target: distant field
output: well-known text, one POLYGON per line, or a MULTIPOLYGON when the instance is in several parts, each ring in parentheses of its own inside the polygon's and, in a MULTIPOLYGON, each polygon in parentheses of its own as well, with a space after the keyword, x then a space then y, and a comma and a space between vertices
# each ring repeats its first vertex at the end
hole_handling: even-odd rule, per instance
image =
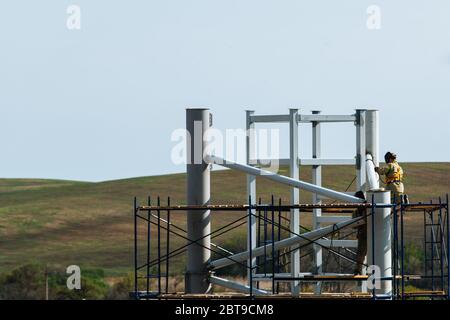
MULTIPOLYGON (((146 177, 96 183, 69 181, 26 179, 0 179, 0 273, 29 262, 38 262, 65 266, 72 264, 105 269, 108 275, 121 275, 132 271, 132 232, 133 228, 132 211, 133 196, 137 196, 144 205, 148 195, 154 196, 161 195, 164 199, 170 195, 173 204, 183 204, 185 200, 185 174, 146 177)), ((428 201, 450 191, 450 163, 412 163, 403 165, 407 174, 406 187, 412 201, 428 201)), ((230 171, 217 171, 212 173, 212 203, 242 203, 246 201, 245 175, 230 171)), ((324 185, 339 190, 344 190, 354 178, 354 168, 339 166, 323 168, 324 185)), ((287 202, 290 194, 287 188, 259 178, 258 183, 258 194, 268 203, 271 193, 287 202)), ((411 215, 406 217, 408 237, 416 241, 421 237, 422 215, 411 215)), ((227 213, 219 213, 213 217, 213 228, 232 220, 237 214, 227 213)), ((309 167, 301 170, 301 178, 310 182, 311 171, 309 167)), ((181 226, 185 226, 185 218, 182 214, 174 215, 174 221, 181 226)), ((180 274, 184 263, 179 259, 172 270, 180 274)), ((303 192, 301 196, 303 202, 310 202, 311 194, 303 192)), ((306 214, 302 214, 302 224, 309 225, 310 217, 306 214)), ((185 242, 181 239, 173 237, 173 247, 185 242)), ((228 238, 222 237, 215 242, 226 242, 228 238)), ((242 237, 243 230, 233 233, 242 237)), ((287 174, 286 169, 281 172, 287 174)))

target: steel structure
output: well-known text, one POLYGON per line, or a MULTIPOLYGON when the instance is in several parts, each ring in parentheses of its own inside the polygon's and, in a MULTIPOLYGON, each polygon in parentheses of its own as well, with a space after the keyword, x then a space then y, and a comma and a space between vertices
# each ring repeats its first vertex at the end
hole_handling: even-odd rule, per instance
POLYGON ((415 277, 405 276, 404 211, 424 210, 424 217, 430 215, 429 222, 424 225, 425 239, 430 232, 430 240, 425 240, 425 248, 431 245, 431 252, 425 262, 431 265, 431 281, 433 297, 442 296, 445 288, 443 279, 447 279, 447 298, 449 273, 448 196, 445 203, 434 204, 392 205, 390 193, 379 188, 379 178, 374 169, 379 164, 378 111, 359 109, 352 115, 322 115, 318 110, 308 115, 300 114, 297 109, 291 109, 287 115, 255 115, 253 111, 247 111, 246 163, 233 162, 209 153, 207 133, 212 124, 209 109, 186 109, 187 145, 187 206, 161 206, 159 197, 156 206, 138 206, 135 199, 135 293, 136 298, 156 296, 160 298, 163 291, 161 279, 165 278, 165 293, 169 292, 169 259, 187 251, 185 282, 185 293, 193 295, 210 293, 214 284, 252 296, 275 294, 279 292, 279 282, 289 282, 291 296, 297 297, 302 295, 300 284, 305 281, 315 281, 314 294, 321 294, 321 284, 325 281, 358 281, 363 292, 374 283, 381 284, 366 294, 378 299, 406 298, 404 282, 415 277), (256 123, 289 123, 290 159, 269 159, 284 165, 289 165, 290 176, 284 176, 256 167, 260 162, 255 151, 255 127, 256 123), (210 205, 210 171, 213 164, 240 171, 247 175, 247 187, 248 203, 244 205, 210 205), (351 159, 321 159, 321 124, 337 122, 351 122, 356 126, 356 156, 351 159), (325 273, 323 269, 323 250, 337 258, 356 263, 352 248, 358 244, 356 240, 344 238, 334 239, 336 234, 352 228, 366 228, 368 244, 363 274, 359 276, 339 273, 325 273), (356 194, 336 191, 322 186, 322 165, 353 164, 356 168, 356 194), (289 186, 291 190, 289 205, 275 204, 273 195, 271 203, 264 205, 256 197, 256 177, 266 179, 289 186), (245 224, 247 228, 247 249, 236 254, 211 242, 213 238, 245 224), (298 125, 303 123, 313 124, 313 159, 303 159, 299 157, 298 125), (247 284, 241 284, 216 276, 214 272, 231 265, 241 266, 247 270, 247 284), (244 216, 211 232, 211 212, 230 211, 245 212, 244 216), (141 265, 138 256, 138 223, 140 219, 147 221, 147 261, 141 265), (302 249, 312 245, 314 268, 305 273, 300 267, 302 249), (170 222, 170 211, 187 211, 187 229, 181 229, 170 222), (301 165, 312 165, 313 171, 312 184, 299 180, 299 170, 301 165), (157 259, 151 260, 150 233, 152 224, 157 226, 157 259), (313 212, 313 228, 308 230, 300 225, 300 212, 313 212), (170 251, 170 232, 187 241, 184 246, 170 251), (299 190, 310 191, 313 195, 312 204, 299 204, 299 190), (140 290, 139 274, 146 267, 146 289, 143 296, 140 290), (437 294, 435 288, 436 276, 435 267, 439 272, 441 293, 437 294), (272 281, 272 291, 260 289, 260 283, 272 281), (150 290, 152 277, 157 279, 157 292, 150 290), (333 199, 342 203, 323 204, 322 199, 333 199), (330 216, 326 213, 352 213, 346 216, 330 216), (164 248, 161 236, 161 229, 166 231, 164 248), (282 267, 280 259, 287 257, 286 262, 282 267), (288 213, 290 217, 282 217, 283 212, 288 213), (161 212, 166 212, 165 218, 161 216, 161 212), (287 226, 283 225, 282 219, 286 220, 287 226), (438 218, 433 214, 439 210, 438 218), (346 255, 341 252, 341 248, 345 249, 346 255), (400 291, 398 280, 402 283, 400 291))
MULTIPOLYGON (((300 166, 312 166, 312 183, 320 188, 322 184, 322 166, 337 165, 354 165, 356 170, 356 191, 369 191, 366 180, 366 154, 371 155, 374 164, 378 167, 379 149, 379 133, 378 110, 357 109, 355 114, 349 115, 324 115, 318 110, 312 111, 312 114, 301 114, 298 109, 290 109, 287 115, 255 115, 253 110, 246 111, 247 141, 246 145, 247 155, 247 165, 254 165, 276 161, 282 165, 288 165, 291 178, 298 181, 300 166), (267 123, 285 123, 289 125, 289 159, 258 159, 255 150, 255 135, 254 130, 256 124, 265 124, 267 123), (350 123, 355 125, 356 152, 354 157, 346 159, 322 159, 322 141, 321 136, 322 126, 328 123, 350 123), (300 124, 312 124, 312 159, 301 158, 299 154, 299 132, 298 128, 300 124)), ((316 209, 313 213, 313 228, 320 229, 323 224, 336 222, 336 220, 348 220, 350 217, 332 217, 322 216, 321 209, 316 209)), ((300 273, 300 250, 294 250, 290 256, 291 264, 291 275, 296 278, 300 273)), ((338 199, 342 201, 359 201, 354 199, 344 199, 340 196, 336 196, 337 192, 331 195, 322 195, 311 190, 306 190, 312 192, 312 204, 320 204, 323 198, 338 199)), ((248 171, 247 180, 247 195, 256 200, 256 175, 248 171)), ((322 266, 323 256, 321 247, 314 245, 314 258, 317 274, 323 274, 322 266)), ((300 216, 298 210, 293 210, 290 215, 291 227, 292 232, 299 232, 300 216)), ((291 204, 298 204, 300 197, 298 185, 289 184, 291 188, 291 204)), ((354 240, 339 244, 343 247, 351 248, 357 245, 354 240)), ((299 294, 298 282, 294 282, 292 288, 292 294, 299 294)), ((317 283, 316 293, 320 292, 320 282, 317 283)), ((252 220, 252 229, 256 229, 256 222, 252 220)), ((378 184, 372 189, 378 189, 378 184)), ((254 238, 252 242, 255 245, 254 238)))

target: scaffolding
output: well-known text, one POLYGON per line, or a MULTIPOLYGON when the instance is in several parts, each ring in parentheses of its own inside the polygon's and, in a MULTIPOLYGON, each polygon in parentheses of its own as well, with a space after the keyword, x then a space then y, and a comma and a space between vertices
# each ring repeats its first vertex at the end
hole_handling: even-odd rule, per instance
MULTIPOLYGON (((319 292, 315 289, 310 292, 300 292, 293 298, 306 298, 385 299, 400 300, 421 298, 450 300, 449 221, 449 201, 447 195, 443 202, 440 198, 437 202, 406 204, 378 204, 373 201, 366 203, 300 204, 284 204, 273 196, 268 204, 263 204, 260 198, 256 205, 249 196, 248 204, 232 205, 172 205, 169 197, 163 206, 159 197, 153 206, 149 197, 146 205, 140 205, 135 197, 133 210, 134 214, 134 290, 131 294, 134 299, 209 298, 237 297, 242 298, 291 297, 291 293, 279 289, 281 283, 334 283, 391 282, 393 290, 391 295, 376 294, 375 286, 366 292, 319 292), (326 250, 338 260, 354 266, 356 262, 354 252, 343 241, 350 241, 342 238, 335 239, 335 235, 345 230, 351 230, 372 221, 372 225, 379 207, 387 207, 391 208, 392 238, 392 266, 393 272, 391 277, 378 277, 374 274, 368 275, 355 275, 351 273, 319 274, 312 272, 304 272, 295 277, 289 272, 284 272, 283 268, 291 255, 292 251, 312 246, 326 250), (210 247, 202 246, 202 238, 188 239, 187 230, 171 222, 171 212, 203 211, 208 209, 216 216, 228 212, 240 212, 244 214, 205 235, 213 240, 240 227, 245 228, 249 239, 256 239, 256 246, 250 245, 248 252, 234 253, 219 244, 211 243, 210 247), (234 293, 209 293, 198 295, 188 295, 170 290, 170 262, 176 257, 186 252, 190 245, 201 246, 217 257, 208 262, 208 284, 234 290, 234 293), (405 216, 423 214, 424 273, 415 275, 407 274, 407 249, 405 216), (294 232, 284 221, 288 222, 290 214, 293 210, 313 213, 318 209, 324 214, 354 214, 356 210, 364 210, 365 214, 352 219, 331 224, 320 232, 302 226, 303 232, 294 232), (231 265, 237 265, 247 270, 248 280, 247 285, 242 284, 216 276, 216 271, 231 265), (145 234, 146 244, 138 246, 139 226, 141 222, 145 223, 145 234), (187 242, 176 248, 171 248, 171 239, 174 235, 187 242), (413 283, 420 287, 420 291, 407 291, 406 283, 413 283), (270 289, 261 289, 258 284, 264 281, 270 284, 270 289), (257 228, 255 231, 249 221, 257 221, 257 228), (151 241, 156 241, 156 250, 152 250, 151 241), (145 257, 145 263, 138 261, 141 256, 145 257), (256 231, 256 237, 251 233, 256 231)), ((368 229, 372 236, 371 246, 377 245, 374 227, 368 229)), ((312 249, 301 257, 314 256, 316 250, 312 249)), ((375 264, 375 255, 370 260, 375 264)))

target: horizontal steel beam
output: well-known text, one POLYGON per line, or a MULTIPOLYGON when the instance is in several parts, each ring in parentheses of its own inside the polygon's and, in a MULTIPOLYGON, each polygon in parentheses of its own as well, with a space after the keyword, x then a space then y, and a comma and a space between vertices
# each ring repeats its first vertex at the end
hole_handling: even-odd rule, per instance
POLYGON ((330 159, 318 158, 314 158, 312 159, 300 159, 299 162, 300 165, 318 166, 321 165, 354 165, 356 164, 356 160, 355 158, 351 159, 330 159))
POLYGON ((319 194, 338 200, 346 202, 361 203, 365 202, 363 199, 345 194, 345 193, 338 192, 331 189, 320 187, 310 183, 284 176, 273 173, 272 172, 256 168, 249 165, 235 163, 235 162, 225 160, 219 157, 215 156, 206 156, 204 160, 210 163, 220 165, 232 169, 244 172, 251 175, 258 176, 280 183, 294 187, 314 193, 319 194))
MULTIPOLYGON (((318 198, 320 200, 322 200, 331 199, 325 196, 319 195, 318 198)), ((348 192, 342 192, 342 193, 350 195, 354 195, 355 193, 356 192, 352 192, 346 191, 348 192)))
POLYGON ((336 123, 341 122, 355 122, 356 120, 356 116, 354 115, 327 115, 317 114, 313 114, 311 115, 299 115, 298 123, 299 122, 303 123, 308 122, 332 122, 336 123))
MULTIPOLYGON (((268 281, 272 281, 273 277, 273 275, 272 273, 269 273, 265 274, 257 274, 253 275, 253 279, 256 281, 262 281, 260 282, 268 281)), ((292 277, 292 274, 290 273, 275 273, 275 278, 280 277, 287 278, 292 277)), ((310 272, 306 273, 300 273, 299 276, 309 276, 314 275, 310 272)), ((291 280, 285 280, 287 282, 291 280)))
POLYGON ((329 240, 331 239, 325 240, 321 239, 316 242, 320 245, 327 247, 331 247, 338 248, 336 247, 343 248, 356 248, 358 245, 358 241, 356 240, 329 240))
MULTIPOLYGON (((323 115, 319 114, 307 115, 303 115, 299 114, 298 117, 298 122, 301 123, 319 122, 328 123, 356 122, 356 115, 323 115)), ((289 123, 289 115, 279 114, 277 115, 251 115, 249 119, 251 123, 289 123)))
MULTIPOLYGON (((269 272, 265 274, 263 273, 259 274, 255 274, 253 275, 253 279, 258 280, 262 278, 272 278, 273 274, 270 272, 269 272)), ((293 275, 290 273, 275 273, 275 277, 280 276, 284 276, 288 277, 293 275)), ((299 274, 299 276, 306 275, 312 275, 312 272, 303 272, 299 274)))
MULTIPOLYGON (((318 275, 314 275, 310 276, 306 276, 294 278, 301 281, 307 281, 314 282, 321 281, 325 282, 344 281, 363 281, 368 279, 370 277, 367 275, 351 275, 333 276, 318 275)), ((292 279, 281 277, 277 278, 275 278, 275 281, 284 280, 282 281, 291 280, 292 282, 292 279)))
MULTIPOLYGON (((293 209, 299 209, 300 211, 309 212, 315 209, 321 209, 324 211, 335 209, 334 213, 350 211, 354 211, 356 209, 367 209, 372 208, 372 204, 368 203, 333 203, 331 204, 299 204, 289 205, 252 204, 250 207, 248 204, 216 205, 187 205, 165 206, 141 206, 137 207, 137 211, 177 211, 196 210, 200 211, 204 210, 219 211, 248 211, 249 209, 268 210, 272 210, 284 212, 289 212, 293 209)), ((432 206, 419 205, 419 207, 422 211, 427 208, 431 208, 435 210, 441 208, 441 206, 437 206, 431 207, 432 206)), ((139 218, 146 220, 147 218, 138 215, 139 218)), ((388 206, 392 208, 392 205, 388 206)))
POLYGON ((318 223, 335 223, 347 221, 351 219, 353 217, 349 216, 317 216, 316 219, 318 223))
MULTIPOLYGON (((250 287, 239 283, 222 278, 210 275, 209 279, 210 283, 224 287, 229 289, 234 290, 245 293, 250 293, 250 287)), ((257 295, 267 295, 270 293, 268 292, 254 287, 253 289, 252 287, 252 294, 257 295)))
POLYGON ((255 123, 285 123, 289 122, 289 115, 251 115, 250 118, 250 122, 255 123))
MULTIPOLYGON (((298 161, 299 165, 308 166, 316 166, 320 165, 324 166, 331 165, 356 165, 356 158, 350 159, 334 159, 314 158, 312 159, 299 159, 298 161)), ((283 166, 288 166, 291 159, 283 158, 281 159, 251 159, 250 162, 251 165, 266 165, 273 164, 278 162, 278 165, 283 166)))

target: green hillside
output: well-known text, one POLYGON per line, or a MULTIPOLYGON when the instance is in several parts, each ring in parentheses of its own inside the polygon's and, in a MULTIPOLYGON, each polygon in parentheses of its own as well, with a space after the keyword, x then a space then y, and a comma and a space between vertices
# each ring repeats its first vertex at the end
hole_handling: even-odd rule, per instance
MULTIPOLYGON (((137 196, 144 205, 148 195, 166 197, 171 196, 172 204, 183 204, 185 197, 185 174, 170 175, 138 178, 96 183, 69 181, 26 179, 0 179, 0 272, 6 271, 29 262, 38 262, 66 266, 70 264, 104 269, 108 275, 119 275, 132 271, 132 232, 133 228, 132 209, 133 196, 137 196)), ((450 163, 414 163, 405 165, 407 191, 412 201, 427 201, 450 191, 450 163)), ((230 171, 217 171, 212 173, 212 203, 242 203, 246 201, 245 175, 230 171)), ((349 167, 328 167, 323 170, 325 186, 340 190, 345 190, 354 177, 354 169, 349 167)), ((287 188, 260 178, 258 182, 258 194, 267 202, 272 194, 288 202, 289 193, 287 188)), ((406 217, 408 235, 417 241, 421 236, 422 215, 411 215, 406 217)), ((237 215, 232 213, 218 213, 213 219, 213 228, 222 225, 237 215)), ((301 170, 301 178, 310 182, 311 170, 307 168, 301 170)), ((174 214, 174 220, 181 226, 185 226, 183 213, 174 214)), ((173 237, 173 247, 184 242, 181 238, 173 237)), ((302 193, 302 201, 309 202, 311 197, 309 193, 302 193)), ((175 266, 173 271, 181 272, 182 264, 181 259, 175 266)), ((308 225, 310 218, 306 213, 302 217, 303 224, 308 225)), ((230 235, 226 235, 215 242, 226 242, 230 235)), ((242 236, 245 228, 237 232, 242 236)))

